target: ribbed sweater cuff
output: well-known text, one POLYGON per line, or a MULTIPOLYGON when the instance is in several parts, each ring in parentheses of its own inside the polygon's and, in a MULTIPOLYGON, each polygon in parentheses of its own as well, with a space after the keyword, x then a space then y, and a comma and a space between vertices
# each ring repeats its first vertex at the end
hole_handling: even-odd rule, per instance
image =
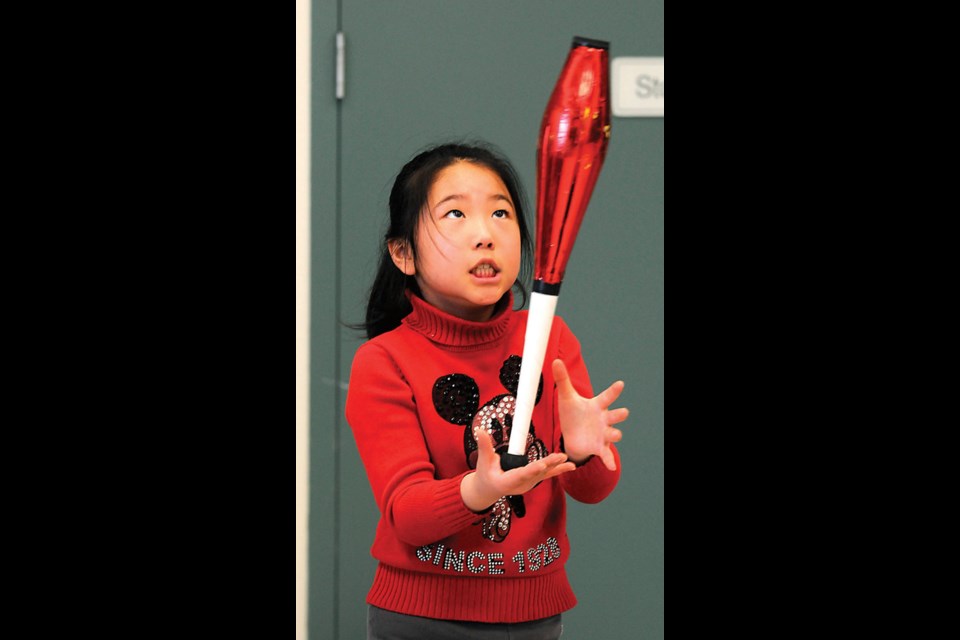
POLYGON ((427 505, 427 514, 432 513, 442 521, 445 530, 458 531, 472 524, 478 519, 478 515, 467 508, 463 501, 460 487, 462 480, 468 472, 466 472, 446 482, 440 482, 435 495, 433 504, 427 505))
POLYGON ((475 522, 481 516, 469 510, 463 502, 460 491, 460 484, 467 471, 455 477, 421 484, 427 491, 417 491, 415 486, 402 500, 396 512, 404 514, 403 521, 415 537, 427 539, 431 542, 458 532, 475 522), (424 526, 429 527, 427 531, 422 530, 424 526))
POLYGON ((600 456, 592 456, 576 469, 577 477, 578 481, 592 482, 596 482, 612 473, 606 468, 600 456))
POLYGON ((597 503, 607 497, 615 487, 618 482, 620 475, 619 456, 615 454, 618 466, 616 471, 610 471, 599 456, 593 456, 582 466, 573 471, 560 476, 560 483, 570 495, 580 502, 589 503, 597 503))

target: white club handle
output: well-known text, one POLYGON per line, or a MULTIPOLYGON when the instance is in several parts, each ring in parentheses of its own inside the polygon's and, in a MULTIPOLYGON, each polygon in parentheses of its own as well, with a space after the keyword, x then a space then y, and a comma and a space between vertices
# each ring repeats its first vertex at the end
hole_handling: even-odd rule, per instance
POLYGON ((508 448, 508 454, 523 455, 526 449, 526 443, 547 347, 557 303, 559 296, 532 292, 530 301, 520 373, 517 391, 516 402, 508 448))

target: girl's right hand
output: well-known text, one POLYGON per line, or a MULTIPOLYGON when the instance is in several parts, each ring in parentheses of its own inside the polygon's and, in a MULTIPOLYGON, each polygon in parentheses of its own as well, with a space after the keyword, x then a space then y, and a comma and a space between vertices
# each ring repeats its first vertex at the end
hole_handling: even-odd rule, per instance
POLYGON ((475 512, 481 512, 491 506, 501 497, 507 495, 522 495, 544 480, 573 470, 577 467, 572 462, 568 462, 565 453, 554 453, 519 468, 503 471, 500 464, 500 457, 495 451, 491 437, 485 430, 479 429, 477 434, 478 454, 476 471, 464 476, 460 486, 461 496, 466 507, 475 512))

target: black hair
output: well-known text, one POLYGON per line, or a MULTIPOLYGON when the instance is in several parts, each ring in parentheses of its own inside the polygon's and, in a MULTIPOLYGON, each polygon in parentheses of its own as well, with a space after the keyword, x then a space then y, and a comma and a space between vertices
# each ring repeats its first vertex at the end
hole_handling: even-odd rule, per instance
POLYGON ((514 204, 521 239, 521 269, 515 284, 526 302, 526 290, 523 283, 532 271, 532 240, 525 221, 525 195, 518 174, 505 156, 487 142, 459 143, 442 144, 428 148, 418 154, 403 167, 395 179, 389 198, 389 224, 380 251, 377 273, 369 293, 365 322, 357 327, 365 331, 368 339, 396 328, 412 308, 405 294, 407 289, 420 296, 420 292, 415 278, 405 274, 393 263, 387 243, 392 240, 402 241, 416 263, 416 235, 419 219, 426 204, 429 191, 440 171, 459 161, 466 161, 483 166, 495 172, 504 183, 514 204))

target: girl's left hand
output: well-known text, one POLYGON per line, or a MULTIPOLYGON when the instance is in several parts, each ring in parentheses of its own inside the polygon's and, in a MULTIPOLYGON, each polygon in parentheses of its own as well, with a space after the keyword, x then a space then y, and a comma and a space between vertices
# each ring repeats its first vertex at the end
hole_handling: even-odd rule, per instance
POLYGON ((609 410, 609 406, 618 398, 624 387, 623 381, 618 381, 593 398, 584 398, 574 389, 563 361, 557 358, 552 364, 554 376, 558 391, 558 406, 560 423, 564 441, 564 448, 569 460, 579 464, 593 455, 599 456, 609 470, 616 471, 615 459, 609 444, 622 440, 622 431, 611 426, 622 422, 628 418, 629 410, 624 408, 609 410))

